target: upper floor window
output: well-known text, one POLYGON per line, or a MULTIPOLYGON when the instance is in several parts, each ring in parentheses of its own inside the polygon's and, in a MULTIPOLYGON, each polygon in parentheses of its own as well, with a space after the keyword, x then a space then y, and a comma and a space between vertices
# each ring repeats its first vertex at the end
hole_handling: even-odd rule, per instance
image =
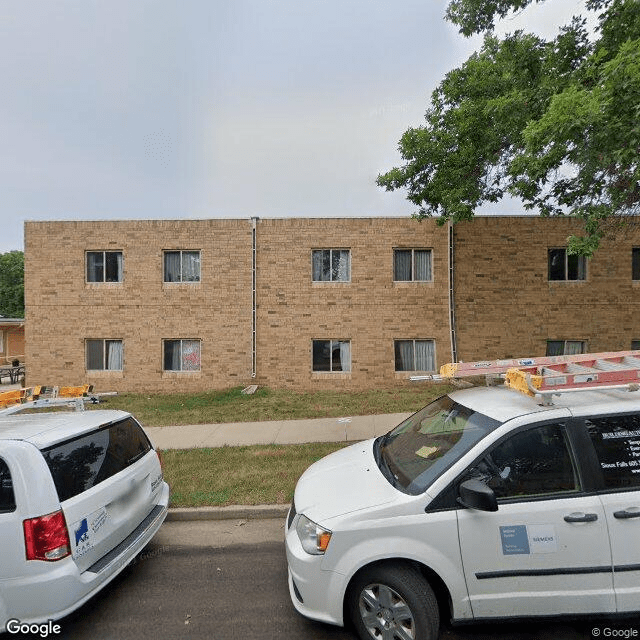
POLYGON ((200 251, 164 251, 164 282, 200 282, 200 251))
POLYGON ((640 281, 640 248, 632 248, 632 280, 636 281, 640 281))
POLYGON ((434 371, 436 367, 435 360, 435 340, 394 340, 395 360, 395 370, 399 372, 412 371, 434 371))
POLYGON ((394 281, 432 281, 432 250, 428 249, 394 249, 394 281))
POLYGON ((631 350, 640 350, 640 340, 638 339, 632 339, 631 344, 631 350))
POLYGON ((350 249, 322 249, 312 251, 312 280, 315 282, 349 282, 351 278, 350 269, 350 249))
POLYGON ((97 339, 86 340, 86 370, 112 370, 121 371, 123 368, 123 344, 122 340, 97 339))
POLYGON ((574 281, 586 279, 586 258, 582 256, 568 254, 566 249, 563 248, 559 249, 548 249, 548 279, 555 281, 574 281))
POLYGON ((86 254, 86 276, 87 282, 122 282, 123 278, 123 255, 122 251, 88 251, 86 254))
POLYGON ((313 340, 313 372, 349 372, 351 368, 350 340, 313 340))
POLYGON ((197 339, 179 339, 177 340, 164 340, 163 349, 163 371, 200 371, 201 367, 201 341, 197 339))
POLYGON ((586 342, 578 340, 548 340, 547 343, 546 356, 571 355, 581 354, 586 352, 586 342))

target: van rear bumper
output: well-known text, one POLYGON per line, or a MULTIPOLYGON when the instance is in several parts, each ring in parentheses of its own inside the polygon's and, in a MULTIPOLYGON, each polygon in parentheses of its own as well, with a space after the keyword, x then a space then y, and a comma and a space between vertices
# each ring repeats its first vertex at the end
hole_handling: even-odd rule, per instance
POLYGON ((8 618, 0 620, 0 632, 4 631, 7 619, 17 619, 24 623, 32 624, 61 619, 79 608, 104 587, 124 569, 148 543, 159 529, 167 515, 169 498, 169 487, 164 481, 159 501, 148 515, 128 537, 82 573, 71 556, 54 563, 37 561, 41 566, 41 570, 28 576, 0 583, 1 593, 0 611, 5 610, 8 618))

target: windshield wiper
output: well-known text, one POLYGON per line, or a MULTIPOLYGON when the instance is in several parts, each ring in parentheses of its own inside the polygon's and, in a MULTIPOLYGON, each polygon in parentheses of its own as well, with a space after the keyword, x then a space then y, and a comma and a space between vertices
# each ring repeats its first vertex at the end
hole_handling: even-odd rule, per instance
POLYGON ((381 436, 374 441, 374 458, 379 468, 383 475, 393 486, 397 488, 398 482, 397 478, 390 468, 386 459, 382 451, 382 448, 386 442, 387 435, 381 436))

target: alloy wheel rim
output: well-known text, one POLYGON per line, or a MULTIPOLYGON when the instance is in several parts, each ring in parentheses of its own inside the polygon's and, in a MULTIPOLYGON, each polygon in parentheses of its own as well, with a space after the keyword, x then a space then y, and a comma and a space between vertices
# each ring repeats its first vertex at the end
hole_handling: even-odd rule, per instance
POLYGON ((378 640, 415 640, 415 627, 413 615, 408 605, 401 595, 387 585, 378 583, 373 583, 368 585, 361 591, 358 603, 361 619, 371 638, 378 640))

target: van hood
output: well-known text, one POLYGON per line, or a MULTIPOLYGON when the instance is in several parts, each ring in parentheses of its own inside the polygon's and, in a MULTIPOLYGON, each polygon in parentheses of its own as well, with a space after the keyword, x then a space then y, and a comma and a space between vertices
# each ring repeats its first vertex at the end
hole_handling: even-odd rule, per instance
POLYGON ((389 503, 398 498, 398 492, 383 475, 375 461, 373 453, 373 444, 375 440, 371 439, 342 449, 316 462, 306 470, 299 480, 295 490, 294 500, 297 512, 305 515, 318 524, 325 524, 329 519, 357 511, 389 503))

